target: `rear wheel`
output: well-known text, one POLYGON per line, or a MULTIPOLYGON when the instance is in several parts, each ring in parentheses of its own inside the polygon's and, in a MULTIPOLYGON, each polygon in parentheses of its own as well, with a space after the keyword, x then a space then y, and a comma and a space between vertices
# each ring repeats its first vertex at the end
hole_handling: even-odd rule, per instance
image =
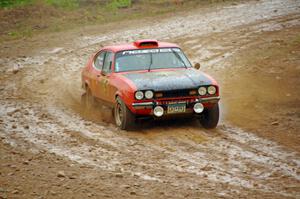
POLYGON ((218 103, 212 107, 204 110, 203 114, 202 112, 202 117, 200 118, 200 122, 204 128, 208 129, 212 129, 216 127, 218 123, 219 119, 219 107, 218 103))
POLYGON ((135 124, 135 116, 127 107, 120 97, 117 97, 114 109, 114 114, 115 122, 118 127, 123 130, 129 130, 133 128, 135 124))

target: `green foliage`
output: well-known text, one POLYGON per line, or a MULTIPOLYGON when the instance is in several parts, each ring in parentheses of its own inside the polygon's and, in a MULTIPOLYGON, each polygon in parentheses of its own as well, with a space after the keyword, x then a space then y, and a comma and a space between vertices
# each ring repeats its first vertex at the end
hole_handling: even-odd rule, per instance
POLYGON ((0 7, 3 8, 8 7, 12 7, 21 6, 29 4, 33 2, 33 0, 0 0, 0 7))
POLYGON ((121 8, 125 8, 130 7, 132 3, 131 0, 112 0, 111 2, 107 4, 107 8, 112 9, 110 10, 115 10, 121 8))
POLYGON ((79 7, 79 5, 78 0, 45 0, 46 2, 47 3, 56 7, 59 7, 67 9, 74 9, 79 7))
POLYGON ((32 29, 28 28, 25 28, 21 30, 17 30, 9 32, 8 31, 8 35, 12 38, 16 38, 27 37, 31 37, 33 33, 32 29))
POLYGON ((4 8, 8 7, 9 8, 15 7, 22 6, 30 4, 39 2, 43 2, 50 5, 57 7, 68 9, 73 9, 79 7, 79 0, 0 0, 0 7, 4 8))

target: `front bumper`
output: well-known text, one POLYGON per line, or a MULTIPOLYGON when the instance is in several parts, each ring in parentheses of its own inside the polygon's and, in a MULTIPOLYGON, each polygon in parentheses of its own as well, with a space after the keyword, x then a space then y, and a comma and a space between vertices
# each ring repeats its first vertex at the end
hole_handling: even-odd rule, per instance
POLYGON ((182 104, 182 103, 186 104, 186 113, 193 113, 193 108, 194 104, 198 103, 202 103, 203 104, 205 108, 209 107, 216 103, 220 100, 220 97, 219 96, 216 96, 212 97, 202 98, 176 99, 154 100, 153 101, 145 102, 138 102, 132 103, 132 106, 135 111, 136 114, 147 115, 153 115, 153 109, 157 106, 161 106, 165 109, 167 109, 168 105, 171 104, 182 104))
POLYGON ((137 103, 132 103, 132 106, 136 109, 142 109, 149 108, 153 108, 155 104, 155 102, 139 102, 137 103))
MULTIPOLYGON (((152 108, 156 106, 158 103, 159 105, 159 103, 155 101, 150 101, 152 102, 140 102, 132 103, 132 106, 136 109, 152 108)), ((194 103, 198 102, 203 103, 217 103, 220 99, 220 97, 218 96, 216 97, 199 98, 198 98, 193 102, 188 102, 190 103, 194 103)), ((166 100, 169 101, 185 101, 181 99, 179 100, 166 100)))

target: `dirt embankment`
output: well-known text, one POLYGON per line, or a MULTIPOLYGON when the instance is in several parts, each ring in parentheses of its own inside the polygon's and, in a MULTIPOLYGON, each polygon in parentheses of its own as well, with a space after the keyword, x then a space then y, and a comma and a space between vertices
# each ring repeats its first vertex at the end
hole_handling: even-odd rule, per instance
POLYGON ((0 165, 0 197, 5 198, 172 198, 299 198, 300 168, 299 159, 299 20, 300 3, 292 0, 265 0, 241 4, 201 9, 171 17, 158 22, 139 20, 121 25, 113 23, 105 26, 94 26, 86 29, 35 37, 21 42, 6 42, 1 49, 0 104, 0 165), (222 121, 217 129, 210 131, 203 129, 197 121, 168 121, 151 123, 135 132, 121 132, 114 125, 100 120, 96 122, 88 120, 80 114, 80 69, 85 63, 89 55, 97 50, 102 45, 130 41, 146 37, 172 41, 180 44, 194 62, 201 62, 203 70, 216 78, 220 82, 222 93, 222 121))
POLYGON ((227 121, 252 131, 256 131, 259 135, 275 141, 288 147, 300 152, 300 66, 300 25, 292 28, 285 28, 279 31, 272 31, 260 34, 253 43, 249 45, 238 53, 231 61, 233 66, 237 66, 241 69, 235 70, 229 69, 223 74, 227 77, 223 83, 225 100, 224 105, 226 104, 226 121, 227 121))

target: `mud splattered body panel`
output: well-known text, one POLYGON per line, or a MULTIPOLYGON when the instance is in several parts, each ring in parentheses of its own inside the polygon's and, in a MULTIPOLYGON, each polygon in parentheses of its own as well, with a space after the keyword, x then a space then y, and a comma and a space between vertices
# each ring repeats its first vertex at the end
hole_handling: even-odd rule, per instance
POLYGON ((134 83, 138 90, 145 90, 164 91, 175 90, 190 89, 194 89, 199 87, 202 85, 210 85, 214 83, 208 76, 201 72, 194 69, 188 68, 190 69, 183 69, 159 71, 153 71, 141 73, 132 73, 124 74, 124 76, 134 83))

